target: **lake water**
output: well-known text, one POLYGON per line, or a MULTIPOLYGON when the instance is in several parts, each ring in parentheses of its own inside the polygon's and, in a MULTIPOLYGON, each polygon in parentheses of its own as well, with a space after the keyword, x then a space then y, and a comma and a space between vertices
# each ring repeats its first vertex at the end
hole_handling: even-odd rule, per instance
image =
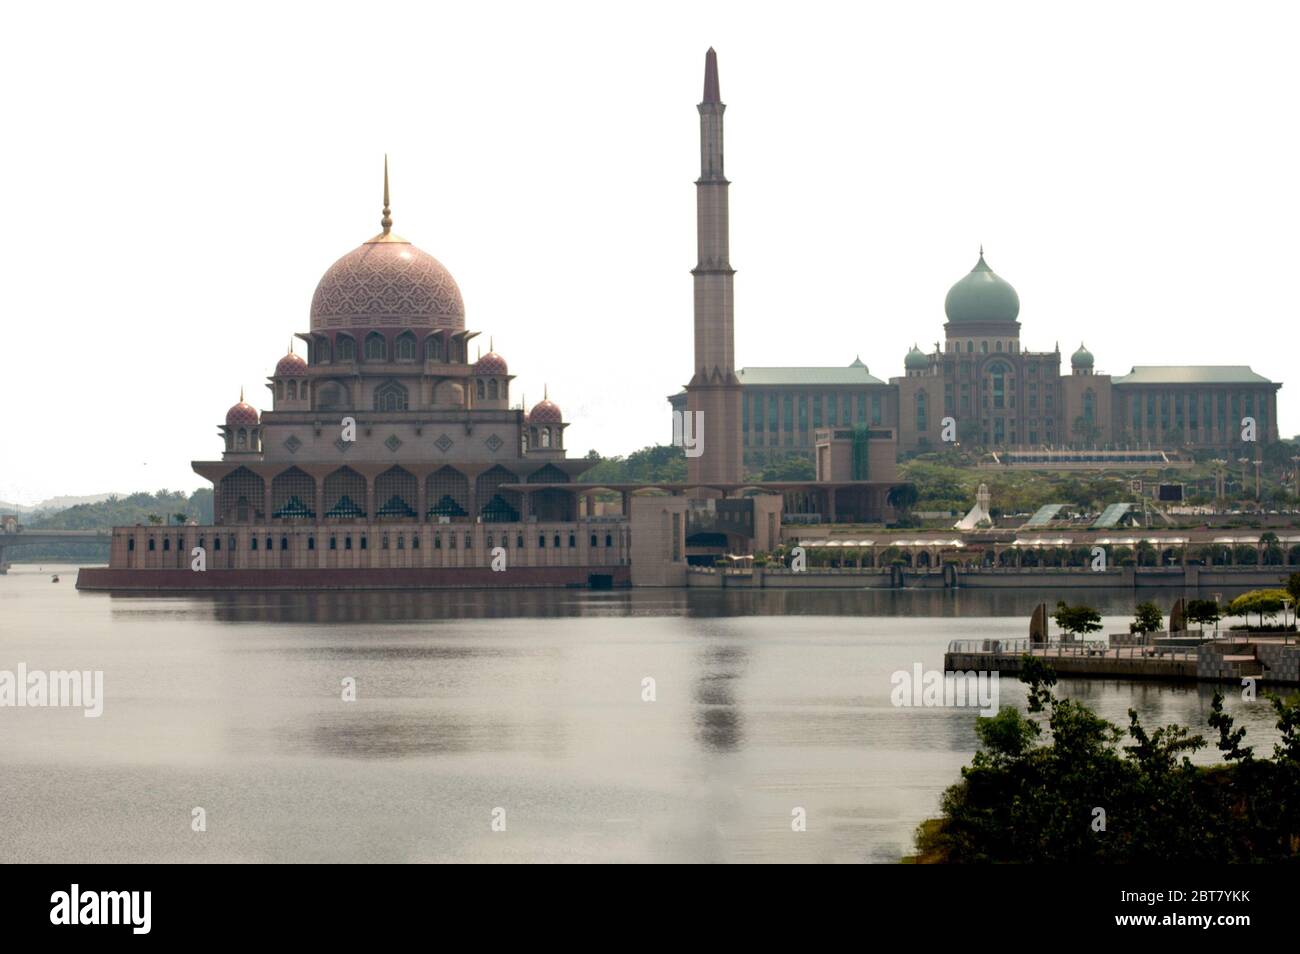
MULTIPOLYGON (((129 597, 75 591, 75 570, 16 566, 0 580, 0 670, 104 670, 104 712, 95 720, 74 709, 0 708, 0 860, 45 862, 404 861, 893 862, 910 850, 916 824, 936 814, 940 797, 976 749, 972 709, 894 708, 889 698, 896 670, 939 669, 950 638, 1027 635, 1027 618, 1042 595, 1027 591, 692 591, 477 591, 129 597), (793 809, 806 811, 807 831, 791 831, 793 809), (344 678, 356 679, 357 701, 342 701, 344 678), (190 829, 194 808, 205 809, 207 831, 190 829), (655 702, 641 699, 647 676, 655 680, 655 702)), ((1204 728, 1212 689, 1111 680, 1067 681, 1061 688, 1122 725, 1133 706, 1147 725, 1180 721, 1204 728)), ((1107 632, 1127 630, 1133 591, 1089 591, 1085 599, 1104 612, 1107 632)), ((1257 746, 1275 739, 1269 707, 1232 696, 1229 703, 1257 746)), ((1023 686, 1004 678, 1001 702, 1023 705, 1023 686)), ((1155 596, 1166 610, 1173 593, 1155 596)))

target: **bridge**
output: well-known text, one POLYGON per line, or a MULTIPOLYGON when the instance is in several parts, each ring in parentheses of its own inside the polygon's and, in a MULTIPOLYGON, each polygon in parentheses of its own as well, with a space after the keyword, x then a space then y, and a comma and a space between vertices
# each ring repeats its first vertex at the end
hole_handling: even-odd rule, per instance
POLYGON ((21 530, 14 532, 0 532, 0 574, 7 570, 6 554, 11 548, 36 545, 75 542, 85 542, 109 544, 111 540, 111 532, 106 530, 21 530))

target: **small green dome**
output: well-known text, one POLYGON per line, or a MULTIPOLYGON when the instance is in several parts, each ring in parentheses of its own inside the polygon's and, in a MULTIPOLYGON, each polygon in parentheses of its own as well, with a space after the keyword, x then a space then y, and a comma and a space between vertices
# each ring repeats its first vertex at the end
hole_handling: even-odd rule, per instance
POLYGON ((907 371, 928 369, 929 365, 929 358, 914 344, 912 348, 905 357, 904 366, 907 371))
POLYGON ((1094 356, 1081 344, 1079 348, 1072 356, 1071 362, 1072 368, 1083 369, 1091 369, 1094 365, 1094 356))
POLYGON ((1013 287, 993 272, 986 263, 981 249, 979 260, 970 273, 951 287, 945 301, 945 310, 948 320, 954 322, 979 322, 1016 321, 1020 306, 1018 295, 1013 287))

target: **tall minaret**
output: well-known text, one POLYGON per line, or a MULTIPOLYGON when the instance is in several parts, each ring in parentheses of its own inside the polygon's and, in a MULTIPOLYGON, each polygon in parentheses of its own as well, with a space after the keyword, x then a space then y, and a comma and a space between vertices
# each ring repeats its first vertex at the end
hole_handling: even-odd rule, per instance
POLYGON ((702 415, 692 414, 692 422, 699 422, 701 454, 688 457, 688 482, 740 483, 743 479, 741 389, 734 367, 734 272, 729 261, 728 185, 723 166, 723 116, 726 106, 721 102, 716 52, 710 47, 706 59, 703 101, 698 106, 701 123, 701 175, 697 182, 698 265, 694 268, 694 373, 686 389, 688 410, 702 415))

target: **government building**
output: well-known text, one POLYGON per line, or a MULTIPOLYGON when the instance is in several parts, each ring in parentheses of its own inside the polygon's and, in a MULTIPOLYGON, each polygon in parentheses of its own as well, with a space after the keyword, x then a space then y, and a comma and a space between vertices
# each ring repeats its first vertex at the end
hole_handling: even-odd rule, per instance
MULTIPOLYGON (((1139 365, 1119 376, 1098 372, 1094 355, 1082 344, 1070 355, 1068 373, 1058 344, 1052 351, 1032 351, 1021 344, 1020 301, 1015 288, 989 268, 982 249, 972 270, 951 287, 944 302, 944 340, 927 353, 914 345, 903 359, 903 374, 886 381, 872 375, 859 356, 844 367, 764 367, 740 369, 742 447, 748 469, 794 453, 813 458, 818 428, 825 426, 881 426, 895 430, 899 455, 936 449, 944 444, 944 418, 952 418, 950 433, 964 447, 1029 458, 1036 451, 1204 450, 1233 457, 1254 456, 1260 446, 1279 440, 1276 393, 1280 386, 1245 366, 1187 366, 1139 365), (1255 421, 1255 442, 1243 441, 1243 422, 1247 417, 1255 421)), ((674 408, 685 407, 685 392, 669 398, 674 408)))

